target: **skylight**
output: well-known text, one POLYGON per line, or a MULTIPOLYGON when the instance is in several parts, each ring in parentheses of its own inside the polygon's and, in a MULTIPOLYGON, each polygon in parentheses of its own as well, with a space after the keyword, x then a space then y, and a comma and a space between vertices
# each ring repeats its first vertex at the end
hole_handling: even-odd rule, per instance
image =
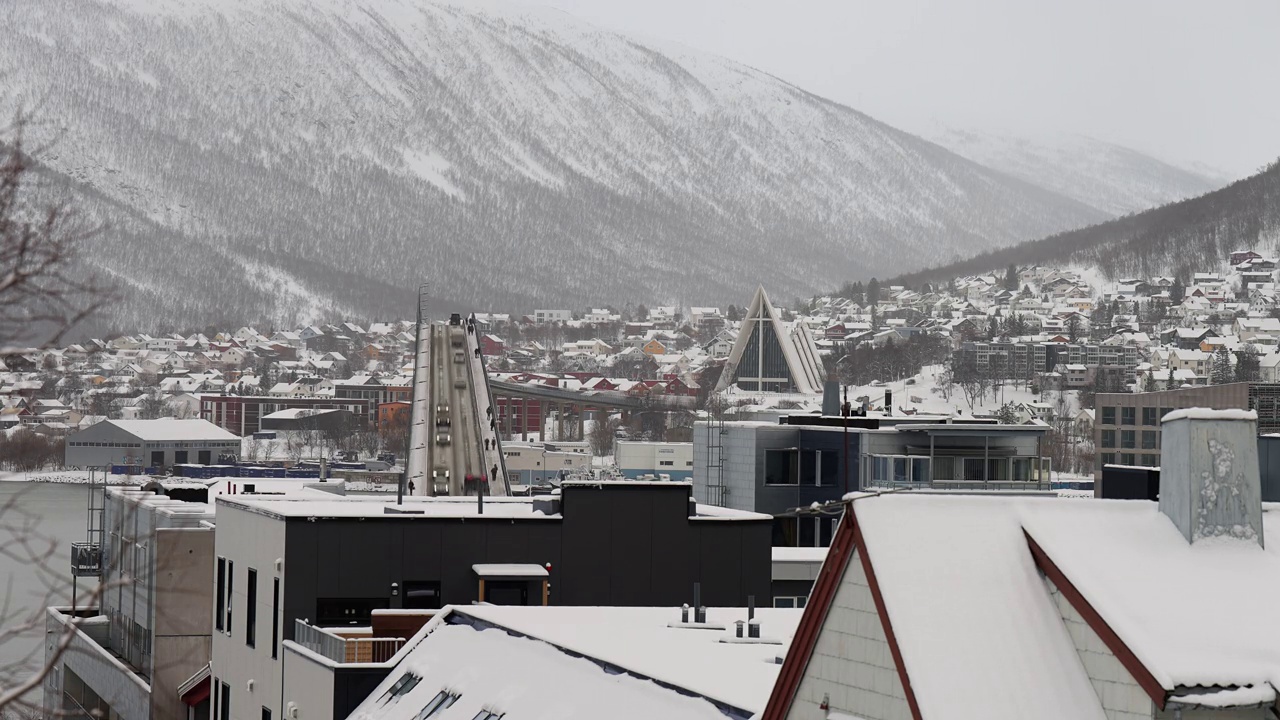
POLYGON ((502 720, 505 714, 500 714, 487 710, 482 710, 471 720, 502 720))
POLYGON ((442 690, 421 710, 415 718, 415 720, 425 720, 435 716, 452 705, 459 699, 460 695, 446 690, 442 690))
POLYGON ((380 701, 384 706, 398 701, 402 696, 410 691, 421 681, 421 677, 416 674, 410 672, 403 676, 392 685, 380 699, 380 701))

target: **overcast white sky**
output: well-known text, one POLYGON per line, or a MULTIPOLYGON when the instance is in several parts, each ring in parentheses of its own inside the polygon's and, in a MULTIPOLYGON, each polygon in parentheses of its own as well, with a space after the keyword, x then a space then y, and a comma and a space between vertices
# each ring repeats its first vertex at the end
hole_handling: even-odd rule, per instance
POLYGON ((525 0, 555 7, 595 24, 633 34, 662 38, 744 62, 819 94, 840 101, 908 131, 924 133, 937 125, 1029 135, 1072 131, 1123 144, 1181 164, 1201 162, 1237 176, 1247 175, 1280 155, 1280 0, 1072 0, 1066 3, 1029 0, 525 0))

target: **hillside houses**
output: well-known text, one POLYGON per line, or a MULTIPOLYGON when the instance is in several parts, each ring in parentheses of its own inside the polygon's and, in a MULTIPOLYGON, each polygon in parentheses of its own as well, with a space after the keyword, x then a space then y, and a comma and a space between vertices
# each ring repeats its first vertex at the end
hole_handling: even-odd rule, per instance
MULTIPOLYGON (((816 391, 832 371, 848 383, 852 369, 841 360, 859 348, 862 381, 895 379, 875 373, 915 374, 923 361, 917 350, 942 344, 955 368, 971 359, 982 372, 1050 389, 1087 390, 1104 381, 1139 390, 1208 384, 1229 374, 1280 382, 1280 313, 1276 306, 1276 261, 1250 251, 1186 278, 1133 276, 1104 281, 1069 269, 1035 266, 921 287, 877 286, 874 303, 860 284, 850 293, 813 298, 800 307, 776 307, 779 326, 787 337, 805 337, 806 389, 816 391), (888 354, 907 346, 916 348, 906 365, 887 366, 866 353, 888 354)), ((298 399, 359 397, 381 402, 406 396, 416 328, 408 321, 315 324, 292 328, 207 328, 203 332, 140 334, 86 340, 61 348, 18 352, 5 357, 0 373, 0 427, 76 425, 80 418, 145 413, 159 407, 150 395, 176 400, 169 407, 198 407, 201 396, 224 395, 298 399), (68 411, 31 406, 41 400, 56 401, 68 411)), ((712 382, 733 359, 748 308, 656 305, 648 309, 595 307, 534 313, 477 313, 481 349, 492 373, 518 381, 636 392, 708 393, 717 384, 742 393, 735 383, 712 382)), ((1029 420, 1040 413, 1029 405, 1018 412, 1029 420)))

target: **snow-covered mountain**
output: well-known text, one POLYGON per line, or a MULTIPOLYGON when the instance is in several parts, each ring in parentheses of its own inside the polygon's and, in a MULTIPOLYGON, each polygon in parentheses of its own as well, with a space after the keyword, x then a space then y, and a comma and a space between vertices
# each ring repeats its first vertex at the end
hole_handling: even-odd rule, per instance
POLYGON ((1099 221, 1107 215, 1095 207, 987 168, 754 69, 685 49, 645 44, 574 21, 563 14, 486 3, 421 0, 8 0, 0 9, 4 106, 35 105, 44 123, 29 130, 29 140, 57 139, 42 157, 53 176, 70 183, 85 213, 108 224, 92 259, 121 282, 127 298, 112 311, 118 327, 190 326, 266 319, 287 322, 328 314, 404 316, 420 281, 431 281, 433 294, 463 306, 510 309, 665 298, 728 302, 762 281, 780 298, 810 293, 852 277, 883 276, 1099 221))
POLYGON ((931 140, 970 160, 1063 195, 1117 216, 1200 195, 1226 185, 1232 178, 1199 169, 1181 168, 1129 148, 1077 134, 1052 134, 1032 139, 1012 134, 939 128, 924 134, 931 140))

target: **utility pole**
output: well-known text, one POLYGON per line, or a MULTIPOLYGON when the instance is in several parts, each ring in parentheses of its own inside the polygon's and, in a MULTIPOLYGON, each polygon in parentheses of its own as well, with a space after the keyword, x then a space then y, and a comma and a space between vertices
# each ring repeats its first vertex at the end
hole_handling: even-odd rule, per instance
POLYGON ((848 425, 851 412, 851 407, 848 400, 848 386, 843 387, 844 400, 841 407, 841 413, 843 420, 843 457, 844 495, 849 494, 849 448, 848 425))

